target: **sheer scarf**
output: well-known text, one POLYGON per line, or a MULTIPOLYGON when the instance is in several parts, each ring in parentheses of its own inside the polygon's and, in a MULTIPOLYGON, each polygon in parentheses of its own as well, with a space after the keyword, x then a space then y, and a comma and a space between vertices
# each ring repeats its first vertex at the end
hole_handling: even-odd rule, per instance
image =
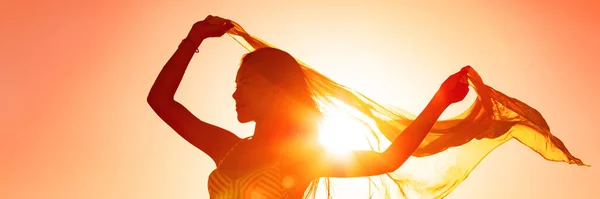
MULTIPOLYGON (((477 94, 477 98, 469 108, 457 116, 449 119, 437 121, 424 140, 412 155, 398 170, 384 175, 367 177, 369 182, 369 195, 373 198, 442 198, 446 196, 460 184, 487 154, 510 139, 516 139, 549 161, 555 161, 584 166, 588 166, 570 153, 561 140, 551 134, 549 126, 538 111, 517 99, 508 96, 485 84, 475 70, 469 66, 468 81, 470 86, 477 94)), ((311 68, 296 58, 303 70, 312 95, 323 111, 325 119, 334 112, 341 112, 364 125, 369 131, 364 138, 374 151, 382 151, 417 117, 400 108, 381 105, 352 89, 339 84, 311 68)), ((234 27, 226 33, 250 52, 263 47, 275 47, 245 31, 239 24, 233 22, 234 27)), ((346 180, 322 178, 314 180, 305 194, 306 198, 320 198, 324 195, 330 197, 331 182, 346 180)), ((340 190, 346 192, 353 192, 353 190, 340 190)))

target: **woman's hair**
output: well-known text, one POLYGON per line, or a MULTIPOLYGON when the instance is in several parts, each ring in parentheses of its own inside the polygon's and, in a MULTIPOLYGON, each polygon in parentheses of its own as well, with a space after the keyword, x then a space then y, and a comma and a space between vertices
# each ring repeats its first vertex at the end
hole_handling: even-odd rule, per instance
MULTIPOLYGON (((469 85, 477 92, 477 98, 469 109, 455 117, 445 120, 437 121, 417 150, 412 155, 398 170, 384 175, 368 177, 370 195, 382 198, 443 198, 462 182, 484 157, 496 147, 513 138, 518 140, 549 160, 567 162, 572 164, 585 165, 581 160, 571 155, 562 142, 550 133, 549 127, 541 114, 531 107, 484 84, 477 72, 468 67, 469 85)), ((341 111, 366 127, 365 140, 374 151, 383 151, 414 120, 415 116, 399 108, 381 105, 356 91, 339 84, 307 66, 287 53, 247 33, 239 24, 232 22, 234 27, 227 32, 232 37, 250 52, 243 58, 243 62, 263 64, 262 73, 269 81, 290 87, 288 95, 302 108, 292 111, 298 113, 294 117, 298 124, 308 125, 311 129, 304 132, 312 136, 318 132, 316 125, 324 118, 329 117, 332 111, 341 111)), ((306 193, 306 198, 314 198, 323 193, 330 197, 331 181, 328 177, 314 180, 306 193), (317 192, 324 187, 325 192, 317 192)), ((344 191, 355 192, 356 190, 344 189, 344 191)), ((342 136, 340 142, 344 141, 342 136)))
MULTIPOLYGON (((311 140, 316 141, 320 122, 322 118, 322 114, 317 103, 313 98, 308 86, 306 76, 300 64, 288 53, 279 49, 268 47, 258 49, 247 54, 242 59, 242 63, 249 65, 261 75, 270 83, 282 87, 283 95, 286 102, 284 107, 277 107, 275 108, 285 109, 289 117, 287 122, 291 122, 292 127, 297 136, 304 140, 311 140)), ((309 195, 315 196, 320 179, 318 178, 312 181, 309 190, 309 195)), ((327 184, 330 182, 326 179, 327 184)))
POLYGON ((271 84, 281 87, 283 102, 284 106, 275 108, 281 109, 285 109, 284 111, 289 118, 286 118, 294 132, 299 136, 308 137, 314 137, 318 131, 318 124, 321 119, 321 113, 317 104, 313 99, 307 84, 304 73, 299 63, 287 52, 274 48, 267 47, 256 50, 245 55, 242 59, 242 63, 249 65, 271 84))

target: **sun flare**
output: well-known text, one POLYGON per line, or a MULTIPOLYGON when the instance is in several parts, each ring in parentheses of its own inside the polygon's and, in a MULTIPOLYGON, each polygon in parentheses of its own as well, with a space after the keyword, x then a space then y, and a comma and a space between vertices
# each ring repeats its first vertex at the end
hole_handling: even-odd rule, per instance
POLYGON ((353 138, 360 134, 362 132, 358 132, 356 128, 352 128, 351 125, 353 121, 349 121, 338 117, 332 117, 325 120, 320 131, 319 138, 320 143, 327 149, 327 151, 337 156, 347 156, 350 151, 358 149, 359 141, 353 138))
POLYGON ((352 150, 372 150, 369 144, 369 138, 373 137, 368 127, 364 124, 359 122, 341 110, 337 109, 334 109, 327 112, 325 119, 322 121, 319 133, 319 141, 326 149, 330 153, 335 157, 343 158, 348 156, 352 150))

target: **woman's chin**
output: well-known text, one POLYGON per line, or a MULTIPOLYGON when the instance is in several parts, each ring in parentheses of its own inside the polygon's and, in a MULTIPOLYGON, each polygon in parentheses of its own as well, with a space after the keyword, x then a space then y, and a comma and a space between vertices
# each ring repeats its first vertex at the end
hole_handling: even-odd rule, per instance
POLYGON ((245 117, 238 115, 238 116, 237 118, 240 123, 247 123, 251 121, 252 121, 252 120, 246 117, 245 117))

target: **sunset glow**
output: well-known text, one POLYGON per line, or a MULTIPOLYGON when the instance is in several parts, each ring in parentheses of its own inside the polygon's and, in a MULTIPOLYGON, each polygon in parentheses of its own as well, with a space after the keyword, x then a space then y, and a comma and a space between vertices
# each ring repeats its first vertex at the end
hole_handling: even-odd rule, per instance
POLYGON ((350 118, 342 117, 341 114, 334 114, 325 119, 324 119, 319 136, 321 144, 327 148, 332 153, 345 158, 351 150, 370 150, 369 145, 362 140, 361 139, 370 134, 369 130, 363 125, 350 118))
MULTIPOLYGON (((288 52, 330 78, 384 104, 392 104, 417 115, 424 108, 444 79, 466 65, 472 65, 489 85, 530 105, 542 114, 555 135, 561 139, 569 150, 592 166, 588 168, 548 161, 516 140, 510 140, 490 153, 446 199, 464 199, 597 198, 600 194, 599 146, 600 135, 593 125, 600 121, 599 91, 600 0, 564 1, 476 1, 472 0, 434 1, 389 0, 385 1, 288 1, 274 0, 170 1, 164 0, 142 1, 9 0, 0 2, 0 107, 0 199, 7 199, 170 199, 208 199, 207 177, 216 167, 211 158, 185 140, 156 115, 146 101, 149 90, 162 68, 195 23, 209 15, 216 15, 236 21, 247 31, 288 52)), ((251 123, 241 124, 236 120, 235 102, 232 98, 240 59, 247 51, 229 36, 205 40, 190 63, 174 98, 200 119, 226 129, 241 137, 251 136, 255 126, 251 123)), ((358 141, 370 133, 364 126, 335 112, 330 112, 321 127, 319 141, 337 158, 347 159, 350 150, 370 149, 369 144, 358 141)), ((433 168, 437 164, 461 164, 469 156, 439 160, 411 158, 415 164, 402 165, 401 169, 419 170, 416 162, 433 168)), ((341 180, 337 186, 351 187, 362 194, 368 190, 364 179, 341 180)), ((454 115, 465 110, 469 102, 450 107, 446 115, 454 115)), ((411 178, 429 178, 437 173, 412 173, 411 178)), ((358 194, 347 196, 333 199, 354 199, 358 194)), ((441 172, 461 173, 460 169, 441 172)), ((453 148, 443 153, 454 153, 453 148)))

